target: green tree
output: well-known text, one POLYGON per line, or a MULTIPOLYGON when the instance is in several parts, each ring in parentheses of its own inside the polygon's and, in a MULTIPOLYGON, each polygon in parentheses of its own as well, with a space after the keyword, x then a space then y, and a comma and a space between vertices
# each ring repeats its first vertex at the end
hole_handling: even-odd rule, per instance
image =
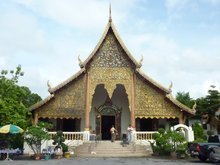
POLYGON ((25 139, 24 139, 35 154, 37 154, 41 153, 41 146, 45 141, 50 139, 50 135, 48 133, 46 129, 48 129, 52 128, 52 124, 51 124, 44 122, 40 122, 36 125, 35 125, 28 127, 26 133, 25 131, 26 136, 25 134, 25 139))
POLYGON ((196 143, 197 142, 205 142, 207 138, 205 133, 204 130, 199 122, 196 122, 193 127, 194 135, 196 143))
POLYGON ((28 116, 28 107, 33 104, 42 99, 36 94, 31 93, 31 91, 26 87, 21 87, 17 84, 20 77, 24 75, 22 71, 20 64, 15 70, 15 71, 11 70, 11 71, 6 70, 2 70, 0 74, 0 125, 13 124, 17 125, 25 129, 27 126, 28 116))
POLYGON ((201 118, 202 115, 207 113, 207 109, 208 105, 207 101, 205 97, 201 97, 201 98, 196 99, 197 106, 196 111, 196 116, 200 118, 201 118))
POLYGON ((177 92, 176 97, 177 100, 188 107, 192 108, 194 104, 194 101, 190 96, 189 92, 185 93, 186 92, 177 92))
POLYGON ((37 102, 41 101, 42 100, 40 96, 38 94, 34 93, 32 93, 28 87, 23 86, 21 87, 24 92, 24 95, 21 99, 22 101, 25 106, 25 107, 29 107, 36 103, 37 102))
POLYGON ((212 85, 210 90, 208 90, 208 95, 205 97, 198 98, 196 101, 197 103, 197 115, 200 116, 204 114, 209 114, 209 116, 214 116, 216 111, 217 111, 220 106, 220 92, 214 88, 216 87, 212 85))
POLYGON ((216 87, 212 85, 210 90, 208 90, 208 95, 206 97, 207 106, 207 110, 208 114, 213 115, 211 116, 215 115, 215 113, 218 109, 219 107, 220 109, 220 92, 214 88, 216 87))

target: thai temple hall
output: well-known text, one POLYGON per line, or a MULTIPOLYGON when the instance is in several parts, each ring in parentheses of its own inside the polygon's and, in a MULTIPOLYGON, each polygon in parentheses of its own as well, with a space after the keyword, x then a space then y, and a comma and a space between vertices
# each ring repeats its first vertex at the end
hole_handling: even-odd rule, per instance
MULTIPOLYGON (((187 107, 179 102, 172 96, 171 91, 172 83, 169 88, 164 87, 141 71, 143 58, 137 62, 124 44, 116 30, 111 17, 111 9, 110 7, 109 18, 106 27, 99 41, 89 56, 84 62, 78 56, 79 64, 79 71, 71 76, 55 87, 51 87, 48 82, 48 90, 50 94, 47 98, 30 107, 32 114, 34 125, 40 121, 48 121, 53 123, 54 127, 51 131, 61 130, 64 132, 77 132, 92 131, 99 136, 101 140, 110 140, 110 128, 114 125, 120 135, 127 130, 129 123, 137 131, 156 131, 160 128, 169 128, 174 125, 179 124, 184 124, 187 118, 195 114, 195 110, 187 107)), ((146 61, 149 57, 145 56, 146 61)), ((118 139, 122 136, 117 136, 118 139)))

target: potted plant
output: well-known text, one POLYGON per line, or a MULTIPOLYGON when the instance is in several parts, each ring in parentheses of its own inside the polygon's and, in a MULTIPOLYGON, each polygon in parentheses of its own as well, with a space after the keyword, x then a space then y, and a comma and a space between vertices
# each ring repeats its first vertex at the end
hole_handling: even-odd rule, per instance
POLYGON ((48 133, 46 129, 49 128, 53 127, 52 126, 51 124, 44 122, 40 122, 36 125, 34 125, 27 128, 24 138, 24 140, 28 145, 30 148, 34 153, 34 157, 37 161, 38 160, 42 158, 41 150, 41 146, 45 141, 50 139, 50 135, 48 133))
POLYGON ((67 155, 69 154, 65 154, 68 150, 68 146, 63 142, 65 142, 65 138, 63 136, 63 132, 61 131, 57 131, 56 135, 52 138, 53 140, 53 145, 56 145, 55 149, 57 157, 58 158, 62 157, 60 156, 63 155, 67 155), (61 152, 62 149, 62 154, 61 152))

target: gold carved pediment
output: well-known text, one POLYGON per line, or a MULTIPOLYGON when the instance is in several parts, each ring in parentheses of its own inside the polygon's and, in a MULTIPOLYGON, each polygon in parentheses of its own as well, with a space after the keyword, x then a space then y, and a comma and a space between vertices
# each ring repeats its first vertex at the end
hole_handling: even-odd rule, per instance
POLYGON ((92 67, 110 68, 115 67, 128 67, 132 66, 130 61, 129 61, 127 56, 125 52, 117 40, 115 36, 112 32, 113 31, 109 31, 105 39, 99 49, 96 53, 91 64, 92 67))
POLYGON ((131 100, 131 86, 132 72, 130 68, 91 68, 89 72, 90 82, 90 100, 92 100, 92 97, 95 91, 97 85, 102 84, 104 84, 104 87, 108 93, 109 97, 111 98, 115 89, 116 89, 117 84, 121 84, 124 85, 126 92, 128 96, 129 104, 131 100))
POLYGON ((38 117, 47 118, 80 118, 84 116, 85 102, 85 90, 84 81, 83 77, 76 81, 70 82, 72 83, 63 88, 54 94, 54 98, 38 109, 38 117))
POLYGON ((136 91, 135 104, 136 102, 135 108, 136 106, 135 115, 136 117, 143 118, 176 118, 180 117, 182 113, 179 109, 166 99, 163 93, 161 93, 153 88, 148 84, 139 79, 137 79, 136 81, 136 85, 135 87, 136 91))

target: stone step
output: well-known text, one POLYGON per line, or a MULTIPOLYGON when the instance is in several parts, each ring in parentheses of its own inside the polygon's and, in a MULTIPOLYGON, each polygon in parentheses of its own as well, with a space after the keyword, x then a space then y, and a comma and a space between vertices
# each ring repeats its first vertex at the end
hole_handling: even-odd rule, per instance
POLYGON ((121 141, 117 141, 113 143, 108 141, 101 141, 97 142, 89 142, 82 144, 84 145, 79 146, 75 149, 75 153, 77 156, 86 157, 139 157, 148 156, 152 154, 151 148, 150 148, 146 146, 135 144, 126 145, 125 147, 122 146, 122 142, 121 141))

